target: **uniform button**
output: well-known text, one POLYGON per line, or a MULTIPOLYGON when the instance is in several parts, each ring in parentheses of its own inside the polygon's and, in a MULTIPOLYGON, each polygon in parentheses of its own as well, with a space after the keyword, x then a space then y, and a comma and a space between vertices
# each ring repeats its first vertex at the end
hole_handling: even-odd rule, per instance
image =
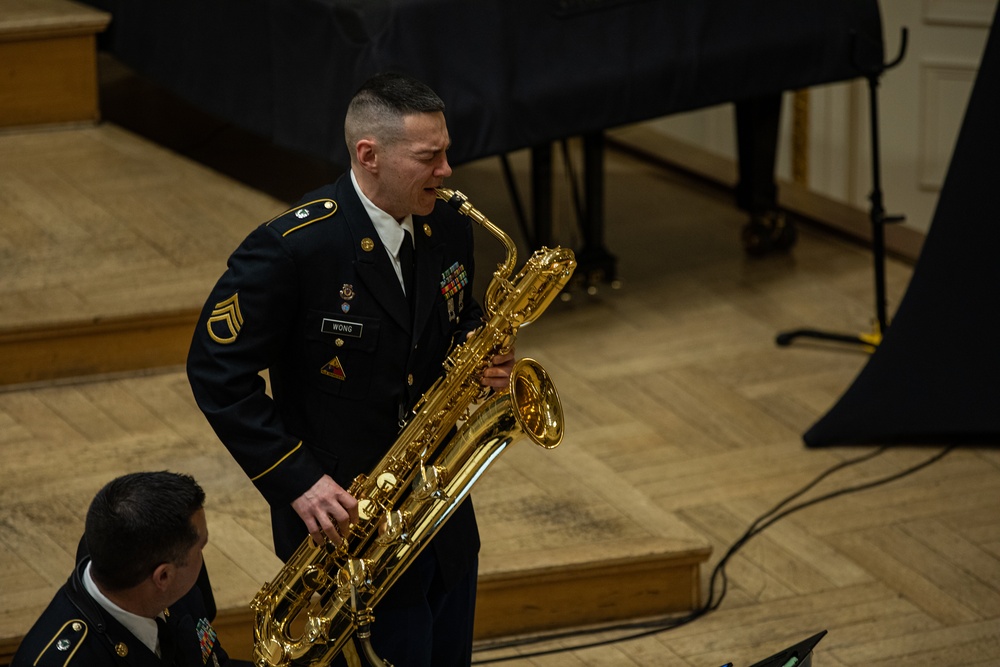
POLYGON ((408 374, 407 379, 407 384, 411 386, 413 385, 414 379, 412 374, 408 374))

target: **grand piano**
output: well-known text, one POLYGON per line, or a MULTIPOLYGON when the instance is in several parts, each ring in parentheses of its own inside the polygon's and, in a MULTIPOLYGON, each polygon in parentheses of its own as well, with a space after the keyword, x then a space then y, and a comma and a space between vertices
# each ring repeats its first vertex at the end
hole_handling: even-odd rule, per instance
POLYGON ((582 135, 585 159, 578 274, 607 281, 616 277, 615 259, 603 243, 603 132, 610 128, 727 102, 735 103, 739 162, 738 204, 756 221, 777 208, 774 168, 782 92, 863 76, 883 66, 882 25, 876 0, 422 0, 84 0, 113 14, 101 45, 125 64, 209 113, 290 149, 345 168, 349 163, 342 136, 342 122, 350 95, 372 73, 387 69, 403 70, 429 83, 444 99, 454 146, 448 155, 453 164, 530 148, 533 156, 533 246, 551 243, 549 172, 553 142, 582 135))

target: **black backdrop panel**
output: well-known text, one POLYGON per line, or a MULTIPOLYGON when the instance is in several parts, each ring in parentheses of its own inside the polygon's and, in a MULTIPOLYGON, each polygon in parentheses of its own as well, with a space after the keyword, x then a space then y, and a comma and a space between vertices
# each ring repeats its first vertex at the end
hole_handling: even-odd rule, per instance
POLYGON ((995 19, 928 236, 903 300, 881 344, 851 386, 831 410, 804 434, 807 446, 847 444, 1000 444, 1000 168, 1000 32, 995 19))

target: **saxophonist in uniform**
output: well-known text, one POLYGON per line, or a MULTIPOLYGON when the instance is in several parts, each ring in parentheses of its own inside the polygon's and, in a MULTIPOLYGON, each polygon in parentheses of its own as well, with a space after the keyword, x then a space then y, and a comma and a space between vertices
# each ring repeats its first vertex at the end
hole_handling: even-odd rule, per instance
MULTIPOLYGON (((354 96, 346 114, 345 133, 352 168, 334 183, 307 194, 295 207, 253 230, 231 256, 227 268, 206 300, 189 351, 187 372, 195 398, 215 432, 270 505, 275 552, 286 561, 307 535, 336 544, 358 518, 358 503, 347 491, 356 475, 369 471, 391 446, 414 404, 439 375, 449 350, 482 324, 482 309, 471 294, 474 266, 472 229, 469 220, 437 198, 436 190, 452 172, 446 157, 450 142, 441 98, 425 84, 404 75, 383 72, 367 81, 354 96)), ((379 656, 398 667, 443 667, 469 665, 471 659, 479 538, 472 502, 466 499, 378 604, 371 641, 379 656)), ((513 350, 495 356, 480 378, 484 388, 506 388, 514 361, 513 350)), ((333 664, 347 664, 342 654, 333 664)))

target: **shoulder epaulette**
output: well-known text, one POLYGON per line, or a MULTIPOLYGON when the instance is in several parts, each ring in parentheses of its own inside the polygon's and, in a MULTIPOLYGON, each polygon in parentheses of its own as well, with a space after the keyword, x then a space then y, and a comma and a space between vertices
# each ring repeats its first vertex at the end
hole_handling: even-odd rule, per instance
POLYGON ((32 664, 40 667, 52 665, 71 665, 73 657, 87 635, 88 629, 86 622, 81 619, 72 619, 64 624, 53 636, 39 654, 32 664))
POLYGON ((325 198, 311 201, 283 212, 268 222, 267 225, 273 227, 284 236, 319 221, 334 215, 338 209, 337 203, 331 199, 325 198))

